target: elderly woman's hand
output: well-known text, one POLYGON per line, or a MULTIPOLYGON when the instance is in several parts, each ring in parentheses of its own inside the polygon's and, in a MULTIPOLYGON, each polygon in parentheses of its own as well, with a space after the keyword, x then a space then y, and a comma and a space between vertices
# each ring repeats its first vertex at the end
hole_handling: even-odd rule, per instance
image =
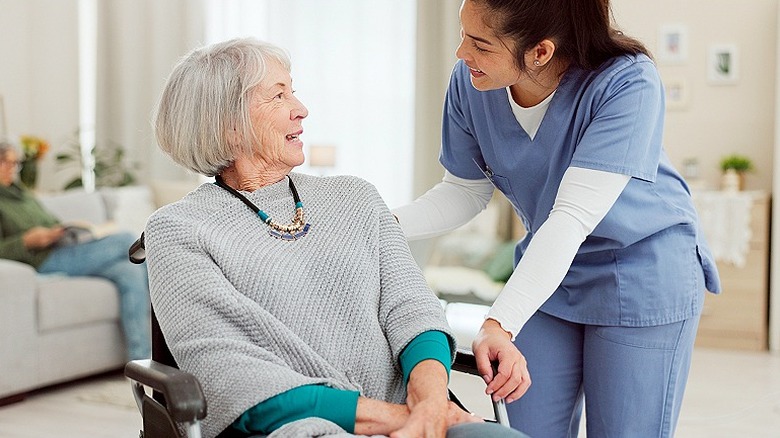
POLYGON ((421 401, 410 408, 410 414, 408 419, 402 428, 390 434, 390 438, 415 438, 419 437, 432 438, 441 438, 445 436, 448 425, 448 417, 449 409, 446 397, 430 398, 421 401))
POLYGON ((28 249, 41 249, 49 247, 61 239, 64 234, 64 228, 59 226, 51 228, 38 226, 31 228, 23 234, 22 239, 24 246, 28 249))
POLYGON ((460 408, 458 405, 451 401, 449 402, 448 417, 448 427, 461 423, 465 423, 484 422, 484 419, 478 416, 469 413, 460 408))
POLYGON ((496 401, 503 398, 508 404, 518 399, 527 391, 531 383, 526 361, 524 357, 511 341, 511 336, 501 328, 497 321, 488 318, 483 324, 472 345, 472 349, 476 359, 478 370, 487 384, 486 392, 496 401), (498 361, 498 373, 494 373, 491 362, 498 361))

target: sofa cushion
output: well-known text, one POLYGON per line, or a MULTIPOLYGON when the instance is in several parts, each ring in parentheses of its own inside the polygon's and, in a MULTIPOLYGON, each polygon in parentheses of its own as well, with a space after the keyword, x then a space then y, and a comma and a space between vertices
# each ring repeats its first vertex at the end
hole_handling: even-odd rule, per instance
POLYGON ((461 266, 428 266, 423 270, 426 281, 431 288, 438 296, 453 300, 458 296, 472 295, 481 301, 487 303, 492 303, 496 298, 504 286, 504 283, 494 281, 482 270, 469 268, 461 266))
POLYGON ((148 217, 154 212, 155 208, 151 191, 148 186, 124 186, 126 187, 106 188, 101 188, 99 191, 105 202, 108 220, 112 221, 118 229, 131 232, 135 234, 139 234, 144 230, 148 217))
POLYGON ((493 281, 506 283, 514 271, 514 257, 516 244, 513 242, 507 242, 500 245, 491 259, 489 260, 484 269, 486 273, 493 281))
POLYGON ((91 323, 98 321, 115 320, 119 319, 119 299, 117 290, 112 283, 104 279, 88 277, 41 276, 39 282, 38 309, 38 331, 42 332, 91 323))
POLYGON ((103 199, 99 193, 88 193, 81 189, 74 189, 62 193, 47 195, 39 195, 38 198, 42 204, 62 222, 85 221, 92 224, 102 224, 106 222, 108 217, 103 199))

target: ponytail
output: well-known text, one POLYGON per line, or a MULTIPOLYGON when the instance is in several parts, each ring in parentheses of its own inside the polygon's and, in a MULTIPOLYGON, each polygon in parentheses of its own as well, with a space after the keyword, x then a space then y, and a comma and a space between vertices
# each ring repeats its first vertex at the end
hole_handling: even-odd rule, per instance
POLYGON ((491 19, 492 26, 498 33, 511 39, 516 43, 516 60, 520 70, 526 70, 523 55, 545 39, 549 39, 556 44, 556 56, 563 58, 575 66, 590 70, 595 69, 607 60, 613 57, 628 54, 632 55, 643 54, 651 56, 649 52, 641 42, 625 35, 613 27, 612 15, 609 0, 469 0, 484 6, 491 19))

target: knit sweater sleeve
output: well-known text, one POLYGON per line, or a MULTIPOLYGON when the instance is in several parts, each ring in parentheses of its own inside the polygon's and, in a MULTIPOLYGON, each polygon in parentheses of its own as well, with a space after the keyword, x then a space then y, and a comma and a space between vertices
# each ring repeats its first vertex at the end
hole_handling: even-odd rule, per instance
POLYGON ((445 333, 450 344, 451 360, 455 360, 456 342, 447 324, 443 309, 438 299, 428 286, 419 267, 413 258, 406 239, 400 226, 372 185, 371 195, 379 222, 378 229, 381 291, 380 302, 380 321, 393 352, 394 363, 399 363, 399 357, 404 348, 416 337, 426 331, 435 330, 445 333))

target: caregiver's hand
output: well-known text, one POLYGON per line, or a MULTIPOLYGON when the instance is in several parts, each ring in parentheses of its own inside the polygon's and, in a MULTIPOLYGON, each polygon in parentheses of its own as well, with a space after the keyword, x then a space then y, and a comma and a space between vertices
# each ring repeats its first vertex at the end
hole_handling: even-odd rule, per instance
POLYGON ((503 330, 497 321, 488 318, 483 324, 471 346, 477 363, 477 367, 482 377, 488 385, 485 393, 491 395, 494 401, 504 398, 506 402, 510 403, 520 398, 527 390, 531 384, 530 374, 527 369, 527 364, 524 357, 511 341, 511 335, 503 330), (491 364, 494 360, 498 362, 498 373, 494 373, 491 364))

